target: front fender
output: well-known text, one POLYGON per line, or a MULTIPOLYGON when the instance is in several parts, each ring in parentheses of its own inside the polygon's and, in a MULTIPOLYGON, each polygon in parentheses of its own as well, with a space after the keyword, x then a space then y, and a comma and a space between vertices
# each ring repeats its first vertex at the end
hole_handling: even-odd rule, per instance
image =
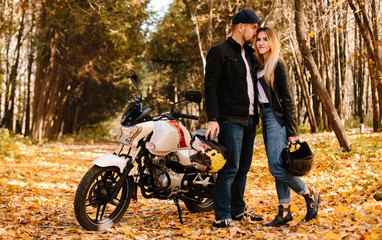
POLYGON ((114 155, 105 155, 93 161, 93 165, 94 164, 100 167, 104 167, 115 166, 119 168, 122 173, 127 163, 127 159, 119 157, 120 156, 114 155))

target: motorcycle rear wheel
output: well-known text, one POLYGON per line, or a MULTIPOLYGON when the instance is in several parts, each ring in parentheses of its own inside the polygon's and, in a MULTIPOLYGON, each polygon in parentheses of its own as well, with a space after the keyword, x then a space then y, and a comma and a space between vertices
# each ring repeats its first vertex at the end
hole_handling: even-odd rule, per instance
POLYGON ((191 212, 193 213, 208 212, 212 211, 213 209, 213 199, 209 198, 204 198, 206 199, 202 199, 202 200, 200 203, 195 201, 189 200, 183 200, 187 209, 191 212))
POLYGON ((110 198, 113 189, 121 178, 122 174, 117 167, 105 167, 93 166, 84 176, 77 189, 74 202, 74 209, 76 218, 80 225, 87 230, 94 231, 104 230, 111 227, 120 220, 128 208, 133 192, 133 179, 130 177, 124 182, 120 190, 115 198, 111 199, 110 198))

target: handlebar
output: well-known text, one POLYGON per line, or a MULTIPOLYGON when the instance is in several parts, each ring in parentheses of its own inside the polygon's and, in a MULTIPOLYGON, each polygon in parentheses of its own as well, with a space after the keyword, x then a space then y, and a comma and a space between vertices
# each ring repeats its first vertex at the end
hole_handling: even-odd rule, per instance
POLYGON ((173 110, 171 113, 173 117, 178 118, 182 118, 180 117, 184 118, 198 120, 199 118, 199 116, 187 114, 180 113, 178 110, 173 110))
POLYGON ((199 118, 199 116, 187 114, 178 113, 180 114, 177 116, 190 119, 198 120, 199 118))

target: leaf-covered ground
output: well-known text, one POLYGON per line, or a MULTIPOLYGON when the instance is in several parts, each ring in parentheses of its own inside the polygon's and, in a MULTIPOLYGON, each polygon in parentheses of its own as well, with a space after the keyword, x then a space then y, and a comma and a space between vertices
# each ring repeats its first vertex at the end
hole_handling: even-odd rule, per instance
POLYGON ((360 134, 356 130, 347 132, 352 142, 353 151, 346 153, 342 152, 333 133, 305 134, 300 137, 309 142, 315 153, 315 168, 303 179, 313 189, 321 194, 323 200, 317 219, 307 223, 302 220, 305 215, 305 203, 302 197, 293 193, 292 198, 293 202, 292 209, 294 220, 287 226, 276 228, 264 227, 264 223, 273 219, 276 213, 277 201, 274 182, 267 168, 266 158, 263 144, 260 137, 256 140, 253 163, 248 178, 247 188, 245 196, 249 211, 264 216, 265 222, 239 222, 235 227, 227 229, 214 229, 211 225, 214 217, 214 213, 190 214, 182 203, 184 225, 180 224, 175 206, 172 201, 145 199, 139 195, 137 202, 132 202, 128 210, 120 222, 114 227, 106 231, 98 232, 86 232, 76 221, 73 210, 73 201, 76 188, 83 175, 92 165, 92 160, 115 150, 118 145, 114 143, 91 143, 87 144, 63 143, 51 143, 47 145, 33 145, 26 140, 9 137, 5 131, 0 132, 0 239, 180 239, 361 239, 382 239, 382 201, 375 200, 373 196, 382 192, 382 133, 374 133, 360 134))

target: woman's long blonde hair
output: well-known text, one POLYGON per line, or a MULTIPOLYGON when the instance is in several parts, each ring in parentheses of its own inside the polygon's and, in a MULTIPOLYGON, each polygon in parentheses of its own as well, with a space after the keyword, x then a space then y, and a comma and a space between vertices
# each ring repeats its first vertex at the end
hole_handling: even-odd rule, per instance
MULTIPOLYGON (((256 43, 255 42, 256 57, 259 63, 263 66, 264 72, 264 78, 267 84, 274 90, 274 72, 278 61, 282 59, 282 57, 280 49, 280 41, 279 37, 277 33, 273 28, 267 27, 262 27, 257 30, 257 35, 261 32, 265 32, 267 36, 271 52, 266 62, 264 62, 264 58, 263 55, 259 54, 258 51, 256 43)), ((256 41, 257 43, 257 38, 256 41)))

